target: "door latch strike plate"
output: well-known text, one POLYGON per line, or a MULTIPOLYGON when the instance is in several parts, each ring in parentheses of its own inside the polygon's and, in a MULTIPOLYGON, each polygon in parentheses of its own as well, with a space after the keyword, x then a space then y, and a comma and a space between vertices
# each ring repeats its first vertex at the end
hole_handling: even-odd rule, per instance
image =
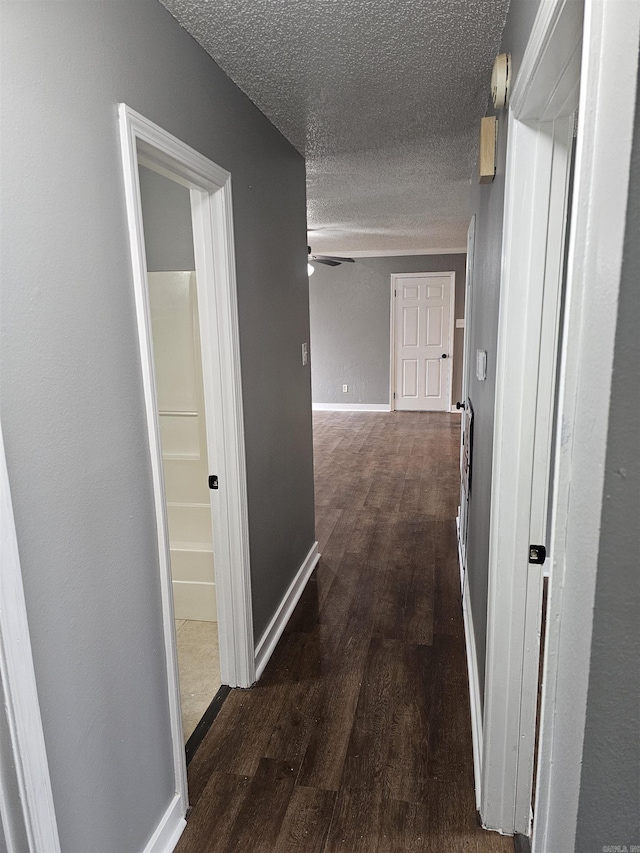
POLYGON ((536 564, 540 565, 544 564, 546 557, 546 547, 542 545, 529 545, 529 564, 536 564))
POLYGON ((218 490, 219 486, 218 485, 218 476, 216 475, 210 475, 208 479, 209 487, 212 490, 218 490))

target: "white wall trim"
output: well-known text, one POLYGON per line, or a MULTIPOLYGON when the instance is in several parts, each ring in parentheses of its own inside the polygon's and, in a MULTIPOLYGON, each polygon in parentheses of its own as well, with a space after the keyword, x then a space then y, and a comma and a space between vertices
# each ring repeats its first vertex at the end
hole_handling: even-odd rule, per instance
POLYGON ((464 577, 466 570, 466 556, 465 551, 466 549, 462 542, 460 523, 461 525, 460 505, 456 517, 456 528, 458 551, 458 556, 460 576, 460 581, 461 597, 464 593, 464 583, 465 585, 464 577))
POLYGON ((0 786, 0 813, 9 849, 12 849, 13 828, 17 822, 16 830, 26 835, 30 853, 59 853, 60 847, 34 669, 18 547, 2 432, 0 426, 0 676, 5 707, 0 712, 6 714, 22 812, 20 816, 14 813, 0 786))
POLYGON ((256 665, 256 679, 260 678, 303 592, 312 573, 320 558, 318 550, 318 542, 315 541, 308 554, 295 576, 256 647, 255 657, 256 665))
POLYGON ((186 826, 186 821, 182 811, 180 795, 176 794, 173 798, 150 839, 144 849, 143 853, 172 853, 176 846, 186 826))
POLYGON ((139 177, 139 162, 190 189, 202 354, 209 470, 219 476, 220 490, 211 493, 216 590, 217 594, 221 674, 223 682, 232 686, 249 686, 255 679, 250 578, 246 476, 239 352, 239 339, 230 176, 225 170, 122 103, 119 107, 120 137, 144 397, 150 453, 157 529, 164 640, 176 794, 180 797, 182 816, 186 813, 188 801, 185 758, 181 716, 167 514, 155 374, 139 177))
POLYGON ((349 251, 342 249, 331 250, 327 249, 318 250, 315 254, 324 255, 328 255, 338 257, 365 258, 388 257, 405 257, 418 256, 441 255, 462 254, 466 254, 466 247, 459 248, 447 248, 400 250, 359 250, 349 251))
POLYGON ((463 409, 458 409, 453 403, 450 407, 449 412, 453 414, 458 414, 458 415, 462 414, 463 409))
POLYGON ((466 567, 465 547, 462 542, 460 527, 460 507, 456 522, 462 605, 469 692, 474 770, 474 781, 476 810, 480 814, 482 794, 483 727, 482 718, 482 706, 475 634, 466 567))
POLYGON ((219 476, 220 490, 210 492, 213 524, 214 565, 216 584, 222 683, 232 687, 249 687, 255 680, 247 486, 235 255, 230 175, 214 194, 191 187, 191 198, 202 353, 209 470, 219 476))
POLYGON ((390 404, 349 403, 313 403, 312 406, 313 411, 323 411, 368 412, 390 412, 390 404))
POLYGON ((640 3, 595 2, 586 0, 579 117, 578 122, 572 233, 569 250, 564 340, 561 369, 559 421, 563 427, 556 456, 553 527, 551 549, 554 559, 551 570, 545 653, 537 785, 532 844, 533 853, 574 849, 575 844, 591 651, 592 629, 609 418, 609 405, 623 253, 638 66, 638 43, 640 32, 640 3))
POLYGON ((482 708, 476 644, 471 604, 469 598, 468 574, 464 571, 464 587, 462 597, 462 604, 469 688, 474 770, 474 775, 476 810, 480 813, 482 793, 483 730, 482 708))
POLYGON ((535 724, 543 579, 542 567, 528 564, 529 542, 540 542, 531 524, 540 515, 535 499, 540 470, 548 478, 548 465, 537 454, 539 433, 549 426, 545 405, 552 408, 555 377, 548 355, 558 350, 553 337, 558 321, 545 323, 548 305, 556 300, 562 284, 563 244, 570 163, 568 155, 572 137, 572 115, 577 106, 581 28, 581 5, 571 0, 543 3, 527 48, 509 112, 496 377, 489 553, 481 814, 484 826, 505 833, 530 835, 532 773, 535 750, 535 724), (519 90, 527 94, 518 101, 519 90))

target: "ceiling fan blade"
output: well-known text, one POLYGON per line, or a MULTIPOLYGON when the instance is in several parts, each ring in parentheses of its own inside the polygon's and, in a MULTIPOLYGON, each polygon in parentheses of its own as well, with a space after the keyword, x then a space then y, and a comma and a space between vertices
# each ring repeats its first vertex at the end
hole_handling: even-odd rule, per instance
POLYGON ((334 267, 340 265, 341 261, 321 257, 311 256, 311 261, 330 266, 334 267))
POLYGON ((345 257, 338 257, 322 255, 317 256, 313 256, 317 259, 323 258, 341 263, 346 262, 351 263, 355 263, 354 259, 345 257))

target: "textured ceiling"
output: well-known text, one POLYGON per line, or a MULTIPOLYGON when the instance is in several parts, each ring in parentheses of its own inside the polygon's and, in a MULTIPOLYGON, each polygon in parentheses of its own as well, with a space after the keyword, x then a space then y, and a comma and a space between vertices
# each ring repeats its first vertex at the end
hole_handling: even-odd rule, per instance
POLYGON ((165 6, 306 158, 307 163, 309 239, 315 252, 402 250, 427 250, 465 246, 468 220, 470 180, 475 161, 479 120, 486 110, 491 66, 498 49, 509 0, 162 0, 165 6))

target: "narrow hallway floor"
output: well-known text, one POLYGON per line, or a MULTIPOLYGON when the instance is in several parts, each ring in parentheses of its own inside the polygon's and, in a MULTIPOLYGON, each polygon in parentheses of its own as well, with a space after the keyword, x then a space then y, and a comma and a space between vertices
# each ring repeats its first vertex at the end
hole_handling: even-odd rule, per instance
POLYGON ((316 483, 316 529, 322 557, 259 684, 252 689, 232 691, 189 767, 190 817, 176 853, 419 853, 501 853, 513 850, 513 839, 482 831, 476 823, 470 719, 455 526, 459 487, 459 416, 430 413, 319 413, 314 416, 316 483))

